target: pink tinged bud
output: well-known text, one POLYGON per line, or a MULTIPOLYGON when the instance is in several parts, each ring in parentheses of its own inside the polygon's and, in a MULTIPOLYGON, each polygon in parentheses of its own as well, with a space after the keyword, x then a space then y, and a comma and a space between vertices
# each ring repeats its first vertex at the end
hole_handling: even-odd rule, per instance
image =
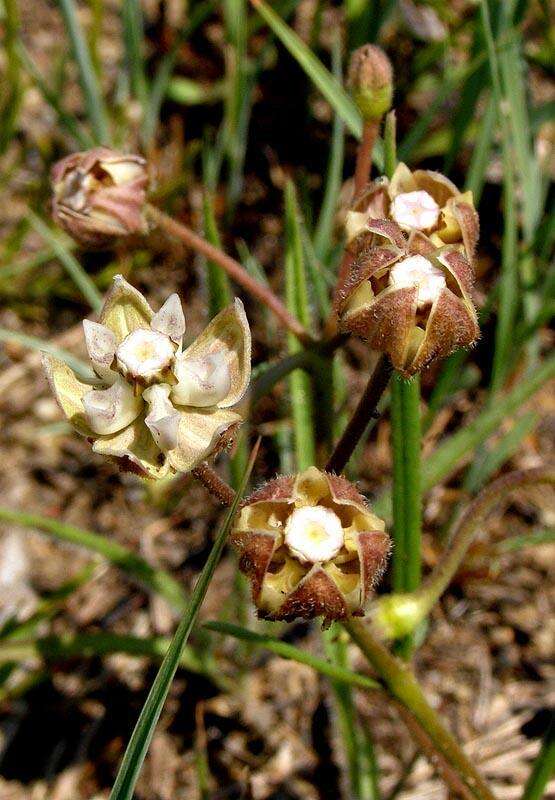
POLYGON ((177 294, 174 293, 167 299, 158 312, 155 313, 151 321, 151 328, 154 330, 164 334, 177 344, 181 345, 186 328, 186 323, 180 300, 177 294))
POLYGON ((393 92, 393 70, 390 60, 382 49, 372 44, 366 44, 353 52, 350 60, 347 83, 361 114, 365 120, 378 120, 391 109, 393 92))
POLYGON ((116 336, 109 328, 96 322, 85 319, 83 322, 83 326, 87 350, 95 371, 98 375, 106 381, 111 383, 116 379, 116 374, 111 368, 114 359, 117 346, 116 336))
POLYGON ((220 351, 200 358, 190 358, 185 354, 177 358, 175 363, 174 372, 178 382, 172 389, 172 399, 181 405, 201 407, 214 406, 223 400, 229 394, 231 387, 231 372, 225 354, 220 351))
POLYGON ((116 238, 145 231, 144 210, 148 180, 145 159, 133 154, 122 154, 104 147, 100 147, 87 151, 73 154, 59 161, 52 169, 53 199, 52 210, 55 221, 75 239, 86 246, 97 247, 104 246, 116 238))
POLYGON ((139 328, 128 335, 117 348, 116 357, 118 368, 126 377, 145 383, 161 378, 166 371, 171 367, 175 354, 175 347, 169 337, 157 331, 139 328))
POLYGON ((444 273, 436 267, 426 258, 420 255, 415 255, 398 262, 392 267, 389 276, 390 285, 397 288, 417 287, 417 304, 419 309, 436 301, 441 291, 446 285, 444 273))
POLYGON ((149 429, 158 447, 164 452, 174 449, 178 442, 178 432, 181 415, 173 406, 169 399, 171 388, 168 384, 157 384, 146 389, 143 393, 143 398, 149 406, 150 410, 145 419, 145 423, 149 429))
POLYGON ((93 389, 84 395, 82 399, 85 415, 93 432, 102 435, 112 434, 122 430, 134 421, 141 412, 143 404, 141 398, 135 396, 132 387, 119 376, 115 383, 107 389, 93 389))
POLYGON ((424 231, 432 229, 437 225, 440 213, 440 207, 429 193, 425 191, 418 190, 397 195, 393 200, 391 207, 391 215, 394 221, 398 223, 401 228, 408 230, 415 229, 424 231))

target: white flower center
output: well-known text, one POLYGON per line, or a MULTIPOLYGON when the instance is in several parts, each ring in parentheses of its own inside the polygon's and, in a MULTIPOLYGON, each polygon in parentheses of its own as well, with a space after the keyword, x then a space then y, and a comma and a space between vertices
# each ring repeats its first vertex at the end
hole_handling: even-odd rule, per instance
POLYGON ((231 388, 231 372, 224 353, 214 353, 198 359, 187 358, 186 354, 176 360, 174 371, 179 383, 172 389, 172 398, 179 404, 201 407, 206 407, 215 405, 227 396, 231 388))
POLYGON ((292 554, 303 563, 327 562, 338 554, 344 543, 344 534, 340 519, 334 512, 321 506, 308 506, 295 509, 288 519, 285 528, 285 542, 292 554))
POLYGON ((408 229, 429 230, 436 226, 438 222, 440 211, 438 204, 428 192, 421 190, 398 194, 394 199, 391 206, 391 217, 403 228, 408 229))
POLYGON ((417 287, 418 291, 418 307, 420 308, 435 301, 446 284, 445 277, 442 271, 421 255, 413 255, 395 264, 389 274, 390 285, 396 288, 417 287))
POLYGON ((175 348, 168 336, 160 332, 146 329, 137 329, 128 335, 118 347, 116 353, 117 363, 122 372, 130 377, 148 380, 159 376, 162 371, 170 366, 174 357, 175 348))

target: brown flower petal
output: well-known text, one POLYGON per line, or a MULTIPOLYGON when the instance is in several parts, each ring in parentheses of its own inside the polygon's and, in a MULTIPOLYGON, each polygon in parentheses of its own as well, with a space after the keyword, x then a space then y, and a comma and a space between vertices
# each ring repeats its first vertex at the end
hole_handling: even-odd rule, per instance
POLYGON ((324 616, 324 624, 332 620, 345 619, 348 615, 348 609, 342 595, 332 580, 320 565, 315 565, 299 584, 297 588, 290 594, 273 618, 291 621, 297 618, 310 619, 319 616, 324 616))
POLYGON ((479 237, 480 228, 479 217, 475 209, 469 203, 461 202, 455 202, 453 208, 453 214, 461 229, 464 246, 470 262, 474 257, 479 237))
POLYGON ((460 194, 458 189, 454 183, 441 173, 436 171, 424 170, 414 170, 413 177, 417 185, 418 189, 428 192, 442 209, 450 198, 455 197, 460 194))
POLYGON ((273 533, 262 531, 233 531, 230 537, 231 543, 240 550, 239 569, 251 580, 252 597, 255 605, 261 592, 263 580, 271 561, 276 545, 276 538, 273 533))
POLYGON ((432 309, 426 328, 426 335, 412 363, 408 369, 408 374, 414 374, 420 371, 433 360, 446 357, 455 349, 459 347, 467 347, 473 344, 479 336, 479 328, 473 307, 456 296, 449 289, 443 289, 432 309))
POLYGON ((379 530, 375 531, 363 531, 358 534, 358 549, 361 572, 361 606, 364 606, 370 593, 382 575, 385 570, 389 553, 391 549, 391 540, 386 532, 379 530))
POLYGON ((468 261, 462 253, 458 250, 447 251, 439 252, 437 256, 439 263, 446 267, 448 271, 453 277, 457 284, 457 289, 454 294, 463 294, 470 298, 474 282, 474 272, 468 261))
POLYGON ((361 252, 356 260, 352 264, 346 279, 338 288, 334 300, 334 305, 337 313, 341 313, 347 301, 362 282, 369 279, 377 273, 393 265, 402 255, 401 250, 395 247, 381 246, 383 247, 372 247, 361 252))

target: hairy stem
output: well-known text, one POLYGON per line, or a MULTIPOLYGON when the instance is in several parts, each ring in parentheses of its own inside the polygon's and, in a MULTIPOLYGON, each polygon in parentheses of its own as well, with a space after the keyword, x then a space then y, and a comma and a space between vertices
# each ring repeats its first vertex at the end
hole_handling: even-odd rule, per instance
POLYGON ((389 637, 401 636, 411 632, 423 621, 437 602, 456 574, 473 540, 487 516, 496 505, 501 502, 513 491, 528 486, 550 485, 555 487, 555 467, 540 467, 527 470, 521 470, 500 477, 483 490, 467 507, 465 511, 453 528, 448 544, 438 564, 419 589, 412 592, 387 595, 378 601, 374 619, 384 634, 389 637))
POLYGON ((291 314, 273 291, 250 276, 240 263, 207 241, 183 224, 178 222, 155 207, 147 204, 147 214, 151 221, 161 228, 168 234, 178 239, 223 269, 235 281, 272 311, 288 330, 292 332, 299 340, 306 344, 313 342, 313 338, 301 323, 291 314))
MULTIPOLYGON (((445 780, 453 780, 451 788, 458 793, 464 788, 466 798, 474 800, 496 800, 482 778, 450 732, 445 726, 435 711, 428 703, 412 671, 406 663, 402 662, 394 656, 373 636, 364 623, 358 620, 350 619, 343 623, 345 628, 379 676, 393 697, 404 706, 425 734, 430 744, 426 753, 432 757, 432 750, 439 758, 433 762, 440 768, 443 761, 449 769, 442 769, 445 780), (457 780, 453 779, 453 772, 457 780)), ((424 749, 422 739, 418 745, 424 749)))
POLYGON ((366 120, 363 126, 362 138, 358 146, 355 170, 354 183, 354 191, 353 198, 356 200, 368 183, 370 176, 373 150, 379 133, 380 120, 366 120))
POLYGON ((235 492, 217 473, 207 462, 202 462, 200 465, 192 470, 192 475, 207 488, 207 490, 225 506, 231 505, 235 496, 235 492))
POLYGON ((386 355, 382 355, 378 361, 369 379, 364 392, 344 432, 336 446, 326 466, 326 471, 340 473, 345 467, 371 420, 375 418, 377 406, 388 384, 393 369, 386 355))

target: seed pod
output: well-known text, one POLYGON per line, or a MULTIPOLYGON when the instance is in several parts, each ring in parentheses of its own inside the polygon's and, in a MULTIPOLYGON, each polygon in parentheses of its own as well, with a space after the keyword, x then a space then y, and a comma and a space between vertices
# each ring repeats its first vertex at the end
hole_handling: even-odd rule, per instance
POLYGON ((476 314, 472 301, 473 270, 461 250, 455 246, 436 247, 428 238, 414 230, 407 239, 397 224, 387 220, 370 220, 366 226, 371 246, 361 250, 352 265, 347 279, 338 289, 335 306, 342 330, 353 333, 368 341, 372 348, 388 354, 394 367, 406 377, 414 375, 435 360, 444 358, 457 348, 473 345, 479 334, 476 314))
POLYGON ((405 164, 399 163, 390 182, 384 176, 371 183, 347 215, 345 225, 348 241, 356 248, 356 241, 359 236, 367 243, 368 239, 366 225, 369 220, 381 219, 394 221, 405 235, 429 241, 436 247, 452 245, 464 252, 469 262, 473 261, 479 235, 479 219, 474 207, 471 191, 461 193, 453 183, 439 172, 424 170, 410 171, 405 164))
POLYGON ((338 619, 362 615, 369 595, 384 571, 390 547, 390 539, 384 528, 384 522, 374 515, 355 487, 344 478, 312 468, 293 477, 280 477, 266 484, 243 503, 232 530, 231 539, 240 552, 240 568, 251 582, 252 596, 260 617, 273 620, 311 619, 322 615, 325 626, 338 619))
POLYGON ((389 59, 382 49, 374 45, 366 44, 353 52, 350 61, 348 75, 348 86, 364 120, 380 120, 390 109, 392 104, 393 88, 393 69, 389 59))
POLYGON ((220 312, 200 335, 183 352, 182 343, 185 327, 185 319, 179 298, 174 293, 155 314, 144 297, 121 276, 116 276, 100 313, 99 322, 84 321, 85 340, 92 366, 99 379, 93 383, 83 383, 66 364, 47 353, 43 353, 43 363, 48 380, 62 410, 72 425, 93 443, 93 451, 114 459, 126 469, 150 478, 161 478, 170 472, 188 472, 226 445, 243 418, 231 408, 239 402, 247 389, 250 378, 251 337, 248 323, 240 299, 220 312))
POLYGON ((52 213, 55 221, 79 243, 88 247, 101 247, 120 237, 143 232, 147 229, 144 214, 148 181, 145 159, 137 155, 122 154, 104 147, 98 147, 90 150, 73 154, 54 164, 51 175, 53 191, 52 213))

